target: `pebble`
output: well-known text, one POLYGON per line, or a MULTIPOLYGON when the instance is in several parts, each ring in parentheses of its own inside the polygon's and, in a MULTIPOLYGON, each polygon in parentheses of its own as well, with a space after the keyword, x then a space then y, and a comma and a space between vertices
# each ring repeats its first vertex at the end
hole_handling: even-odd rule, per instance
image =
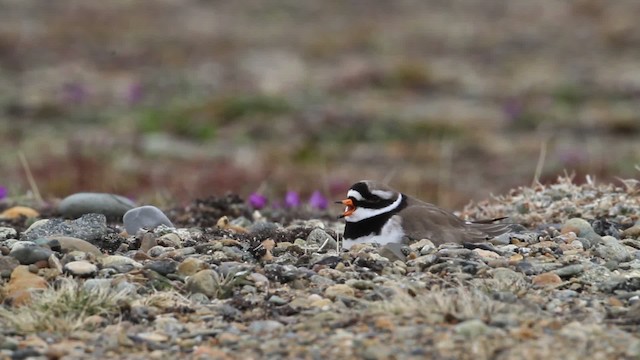
POLYGON ((601 236, 597 234, 589 223, 585 220, 581 218, 572 218, 567 220, 561 230, 561 233, 564 234, 569 232, 573 232, 579 237, 585 238, 590 241, 591 245, 593 245, 601 242, 602 240, 601 236))
POLYGON ((640 224, 636 224, 626 229, 621 233, 622 237, 623 238, 628 239, 639 239, 640 237, 640 224))
POLYGON ((81 260, 79 261, 74 261, 66 263, 63 268, 64 272, 68 273, 75 276, 83 277, 87 277, 94 276, 98 271, 98 267, 87 261, 81 260))
POLYGON ((558 274, 551 272, 546 272, 548 273, 543 273, 535 276, 532 280, 532 283, 537 286, 543 287, 556 285, 562 283, 562 280, 558 274))
POLYGON ((177 272, 181 275, 185 276, 189 276, 193 275, 201 270, 206 270, 209 266, 206 262, 199 258, 195 257, 190 257, 185 259, 179 264, 177 268, 177 272))
POLYGON ((340 296, 341 297, 345 296, 347 297, 351 297, 355 296, 355 292, 353 288, 347 285, 343 284, 336 284, 330 286, 326 288, 324 292, 324 296, 330 299, 334 299, 340 296))
POLYGON ((124 227, 128 234, 132 235, 136 234, 139 230, 144 229, 151 230, 160 225, 164 225, 168 227, 174 227, 172 223, 164 213, 158 208, 154 206, 147 205, 131 209, 126 212, 123 217, 124 227))
POLYGON ((122 269, 128 268, 131 269, 144 267, 140 263, 128 257, 120 255, 110 255, 101 258, 100 261, 103 267, 107 268, 122 269))
POLYGON ((51 241, 56 241, 59 245, 62 252, 66 253, 74 251, 79 251, 92 254, 96 256, 103 256, 102 252, 94 245, 87 241, 77 238, 65 236, 49 236, 45 238, 51 241))
POLYGON ((210 298, 215 298, 221 294, 221 290, 219 282, 220 276, 215 270, 207 269, 198 272, 192 276, 188 277, 185 283, 185 287, 187 291, 194 293, 201 293, 205 295, 210 298))
POLYGON ((307 245, 313 248, 318 248, 322 247, 323 251, 327 251, 332 249, 336 249, 337 245, 336 240, 330 235, 325 231, 319 228, 316 228, 311 231, 307 237, 306 241, 307 245))
POLYGON ((108 230, 105 216, 101 214, 86 214, 75 220, 68 221, 61 219, 50 219, 36 227, 30 227, 22 236, 21 240, 34 241, 39 238, 54 236, 64 236, 82 239, 90 242, 97 240, 106 236, 108 230))
POLYGON ((581 274, 585 269, 585 265, 583 264, 573 264, 571 265, 565 266, 557 269, 553 271, 555 274, 562 278, 568 278, 581 274))
POLYGON ((400 243, 390 243, 380 247, 379 254, 391 261, 395 261, 398 260, 404 262, 407 258, 403 251, 404 245, 400 243))
POLYGON ((634 258, 634 254, 628 250, 626 246, 622 244, 619 240, 611 236, 605 236, 601 238, 601 242, 597 245, 593 251, 596 255, 606 260, 607 261, 624 262, 632 260, 634 258))
POLYGON ((14 246, 11 251, 9 255, 19 261, 21 265, 28 265, 33 264, 39 261, 46 260, 53 254, 52 250, 48 248, 39 246, 31 242, 31 246, 14 246))
POLYGON ((114 220, 119 219, 129 210, 137 205, 128 198, 118 195, 106 193, 82 192, 70 195, 63 199, 58 205, 58 210, 64 217, 71 218, 76 218, 86 214, 93 213, 102 214, 108 218, 114 220))
POLYGON ((27 266, 22 265, 15 268, 11 274, 10 280, 5 289, 6 293, 5 302, 15 306, 23 305, 31 301, 31 290, 44 289, 48 288, 47 281, 43 278, 30 272, 27 266))
POLYGON ((260 334, 269 333, 275 332, 283 328, 285 326, 283 324, 277 321, 273 320, 258 320, 250 323, 248 327, 249 332, 256 335, 260 334))
POLYGON ((176 272, 178 264, 176 261, 169 259, 163 259, 165 260, 151 261, 144 265, 144 268, 152 270, 164 276, 171 274, 176 272))
POLYGON ((170 251, 176 250, 173 248, 169 248, 158 245, 151 248, 147 251, 147 253, 150 257, 155 258, 160 256, 170 251))
POLYGON ((522 273, 514 271, 508 268, 497 268, 489 270, 489 274, 493 278, 493 283, 492 289, 499 291, 516 291, 522 288, 526 287, 527 282, 524 275, 522 273))
POLYGON ((0 227, 0 241, 9 239, 13 239, 17 238, 17 232, 15 229, 8 227, 0 227))
POLYGON ((15 206, 7 209, 0 213, 0 219, 7 219, 11 220, 18 219, 22 217, 29 218, 35 218, 41 215, 35 210, 31 208, 23 206, 15 206))

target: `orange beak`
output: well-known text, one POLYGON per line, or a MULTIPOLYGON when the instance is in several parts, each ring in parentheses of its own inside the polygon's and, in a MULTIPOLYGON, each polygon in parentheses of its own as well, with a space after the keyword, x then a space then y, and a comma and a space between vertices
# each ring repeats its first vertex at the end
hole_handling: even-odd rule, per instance
POLYGON ((346 206, 345 210, 343 214, 339 216, 339 218, 343 218, 351 215, 355 212, 356 208, 354 204, 352 199, 344 199, 344 200, 337 202, 346 206))

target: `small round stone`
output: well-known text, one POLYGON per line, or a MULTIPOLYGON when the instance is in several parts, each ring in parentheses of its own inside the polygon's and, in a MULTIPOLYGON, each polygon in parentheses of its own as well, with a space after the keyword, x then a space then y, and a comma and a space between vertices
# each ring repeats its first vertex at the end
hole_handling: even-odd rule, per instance
POLYGON ((130 209, 134 208, 136 204, 127 198, 119 195, 104 193, 83 192, 70 195, 65 198, 59 203, 58 208, 59 212, 65 217, 76 218, 89 213, 96 213, 105 215, 108 219, 119 219, 130 209))
POLYGON ((65 272, 75 276, 84 277, 88 277, 92 276, 96 274, 98 270, 97 266, 87 261, 81 260, 79 261, 73 261, 65 264, 63 268, 65 272))
POLYGON ((160 225, 165 225, 169 227, 175 227, 172 223, 161 210, 154 206, 147 205, 131 209, 124 214, 123 219, 124 226, 128 234, 133 235, 142 229, 153 229, 160 225))

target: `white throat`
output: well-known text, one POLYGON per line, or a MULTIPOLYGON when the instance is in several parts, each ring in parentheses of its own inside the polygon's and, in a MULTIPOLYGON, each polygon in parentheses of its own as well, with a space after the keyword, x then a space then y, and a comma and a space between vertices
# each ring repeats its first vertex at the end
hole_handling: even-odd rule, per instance
POLYGON ((355 211, 350 215, 344 218, 348 222, 358 222, 362 220, 370 218, 381 214, 389 212, 397 208, 401 203, 403 198, 403 194, 399 194, 397 199, 391 204, 383 208, 375 209, 364 208, 360 207, 356 207, 355 211))

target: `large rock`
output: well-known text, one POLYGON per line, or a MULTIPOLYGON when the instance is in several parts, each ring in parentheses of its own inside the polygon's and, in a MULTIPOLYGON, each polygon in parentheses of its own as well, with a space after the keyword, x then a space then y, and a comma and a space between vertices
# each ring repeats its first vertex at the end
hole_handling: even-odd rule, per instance
POLYGON ((58 206, 58 210, 63 216, 68 217, 76 218, 89 213, 96 213, 105 215, 108 219, 119 219, 129 210, 137 205, 126 197, 113 194, 105 193, 82 192, 70 195, 61 201, 58 206))
POLYGON ((58 235, 77 238, 91 242, 99 239, 107 235, 108 230, 105 215, 93 213, 84 215, 77 220, 66 221, 62 219, 50 219, 35 226, 36 224, 23 233, 21 240, 34 241, 39 238, 54 236, 58 235))
POLYGON ((128 234, 133 235, 143 228, 148 229, 153 229, 160 225, 165 225, 169 227, 174 227, 172 223, 162 211, 156 207, 147 205, 149 206, 143 206, 132 209, 126 212, 123 217, 123 223, 128 234))

